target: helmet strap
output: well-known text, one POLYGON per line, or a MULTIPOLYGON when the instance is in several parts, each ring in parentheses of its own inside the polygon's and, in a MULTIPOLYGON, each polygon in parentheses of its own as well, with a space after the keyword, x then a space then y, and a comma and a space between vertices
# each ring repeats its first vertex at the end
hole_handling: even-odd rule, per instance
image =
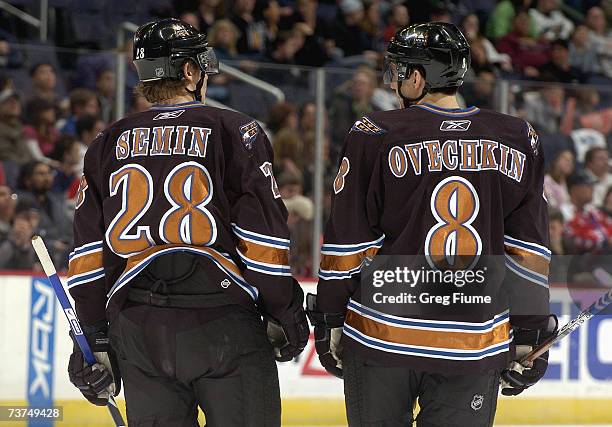
POLYGON ((398 88, 398 93, 404 104, 404 108, 407 108, 417 103, 422 99, 425 97, 428 92, 428 85, 426 84, 422 91, 421 95, 419 97, 415 98, 409 98, 403 95, 402 90, 401 92, 402 85, 404 80, 401 80, 397 83, 399 83, 398 88))
POLYGON ((185 90, 193 96, 195 101, 200 102, 202 101, 202 96, 201 91, 204 81, 205 73, 203 72, 202 71, 201 76, 196 85, 195 90, 191 90, 187 89, 185 90))

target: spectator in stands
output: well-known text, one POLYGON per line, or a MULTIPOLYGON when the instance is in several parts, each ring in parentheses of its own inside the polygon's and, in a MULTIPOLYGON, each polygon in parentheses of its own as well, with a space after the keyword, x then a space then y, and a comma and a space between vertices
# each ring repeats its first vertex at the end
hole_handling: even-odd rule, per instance
POLYGON ((293 14, 281 21, 280 25, 282 29, 294 28, 300 31, 304 37, 304 44, 300 50, 296 53, 296 62, 302 65, 313 66, 323 66, 328 60, 336 55, 335 43, 332 38, 329 26, 325 19, 317 15, 318 4, 318 0, 298 0, 296 5, 297 9, 293 14))
POLYGON ((96 79, 96 93, 102 120, 107 123, 111 123, 114 118, 115 110, 115 93, 116 89, 115 78, 115 72, 111 69, 105 69, 100 71, 96 79))
POLYGON ((11 270, 19 270, 40 271, 40 266, 32 246, 31 240, 39 226, 39 212, 36 206, 31 201, 25 200, 19 200, 16 207, 14 216, 9 233, 6 239, 0 243, 0 269, 11 270))
POLYGON ((279 31, 279 26, 281 18, 281 9, 277 0, 264 0, 259 4, 257 13, 260 17, 261 25, 261 31, 263 35, 264 43, 264 49, 268 50, 274 43, 279 31))
POLYGON ((6 88, 0 92, 0 161, 8 161, 17 164, 22 164, 34 159, 27 146, 22 124, 20 120, 21 112, 21 105, 18 94, 11 88, 6 88))
POLYGON ((567 41, 559 39, 551 42, 550 58, 549 62, 542 66, 539 78, 544 81, 564 83, 582 83, 586 80, 584 74, 578 69, 571 66, 569 56, 569 47, 567 41))
POLYGON ((466 105, 471 105, 483 108, 493 108, 493 95, 495 84, 495 74, 490 70, 484 69, 479 71, 474 80, 468 82, 462 92, 464 99, 466 105))
POLYGON ((609 135, 612 131, 612 107, 610 107, 608 101, 606 109, 606 102, 602 103, 602 100, 597 89, 593 87, 582 87, 576 94, 576 105, 575 124, 574 128, 587 128, 595 130, 605 135, 609 135))
POLYGON ((544 179, 544 191, 550 208, 558 209, 570 202, 570 199, 567 187, 567 179, 574 171, 574 154, 569 150, 560 150, 555 156, 551 162, 549 170, 544 179))
POLYGON ((268 112, 268 117, 267 124, 270 131, 276 133, 283 129, 297 130, 298 126, 298 118, 295 105, 289 102, 283 101, 284 102, 279 102, 271 106, 268 112))
POLYGON ((234 14, 231 19, 234 25, 238 28, 240 35, 237 44, 238 52, 243 55, 257 55, 263 52, 265 48, 261 26, 255 19, 253 13, 255 5, 255 0, 236 0, 234 3, 234 14))
POLYGON ((605 212, 609 219, 612 219, 612 187, 610 187, 606 193, 602 207, 602 210, 605 212))
POLYGON ((131 106, 130 104, 129 114, 132 114, 145 111, 152 107, 154 105, 145 99, 146 98, 140 94, 134 93, 131 100, 131 106))
POLYGON ((483 48, 487 62, 506 71, 512 71, 512 62, 510 56, 506 54, 500 53, 496 50, 493 44, 485 37, 480 33, 480 22, 478 16, 474 13, 470 13, 463 18, 461 22, 461 29, 472 47, 476 45, 483 48))
POLYGON ((291 244, 290 253, 290 262, 292 274, 296 276, 307 277, 312 276, 313 271, 311 259, 312 245, 312 222, 314 215, 314 206, 311 200, 301 195, 296 195, 287 199, 283 199, 288 212, 287 224, 290 232, 290 240, 291 244))
POLYGON ((67 134, 60 136, 50 157, 58 162, 59 166, 55 171, 54 178, 51 190, 56 193, 65 196, 68 189, 72 187, 80 178, 82 173, 81 154, 80 144, 76 137, 67 134))
POLYGON ((221 0, 200 0, 197 11, 199 22, 198 28, 202 32, 207 32, 216 22, 216 21, 225 17, 225 10, 226 2, 221 0))
POLYGON ((72 243, 72 220, 68 213, 63 195, 54 194, 51 190, 53 184, 54 174, 50 166, 43 162, 34 161, 24 165, 21 170, 18 183, 19 187, 19 200, 30 200, 39 212, 40 216, 40 221, 38 225, 38 232, 45 238, 52 252, 61 262, 60 266, 66 266, 68 248, 72 243))
POLYGON ((302 195, 303 191, 302 181, 303 182, 301 175, 290 171, 284 171, 278 175, 277 183, 278 185, 279 191, 283 200, 292 198, 297 195, 302 195))
POLYGON ((517 13, 513 20, 513 31, 500 39, 497 44, 497 48, 499 52, 509 54, 515 71, 522 73, 529 77, 535 78, 539 76, 538 68, 548 62, 549 58, 548 52, 549 48, 548 43, 540 39, 529 36, 529 13, 522 11, 517 13))
POLYGON ((372 98, 376 87, 376 82, 377 76, 372 70, 366 67, 361 67, 354 74, 352 79, 347 85, 342 85, 336 90, 332 96, 329 113, 330 121, 333 125, 331 129, 331 158, 332 164, 336 164, 345 137, 348 132, 356 120, 377 109, 372 102, 372 98))
POLYGON ((31 91, 28 97, 29 99, 33 98, 42 99, 57 106, 59 99, 59 97, 56 91, 57 81, 56 72, 52 64, 42 62, 34 65, 30 70, 31 86, 31 91))
POLYGON ((316 106, 314 102, 306 102, 300 107, 298 116, 299 118, 299 131, 303 134, 310 132, 315 132, 316 128, 316 106))
POLYGON ((14 47, 13 44, 17 43, 18 41, 12 33, 4 30, 0 29, 0 67, 15 68, 22 66, 23 58, 20 49, 14 47))
POLYGON ((612 174, 609 173, 609 153, 606 147, 593 147, 586 152, 585 159, 585 172, 594 180, 592 203, 596 206, 601 206, 604 202, 604 198, 609 189, 612 185, 612 174))
POLYGON ((550 248, 553 255, 564 255, 565 253, 563 233, 564 233, 564 219, 562 214, 559 210, 555 209, 549 209, 549 228, 550 248))
POLYGON ((497 67, 487 59, 486 50, 483 43, 479 40, 472 40, 470 43, 471 64, 467 74, 466 72, 466 79, 472 78, 472 77, 481 73, 482 72, 486 72, 494 74, 498 73, 497 67))
POLYGON ((408 25, 410 21, 410 17, 408 9, 404 4, 400 3, 395 3, 392 7, 388 21, 387 25, 383 31, 383 39, 385 43, 388 43, 398 30, 408 25))
POLYGON ((196 13, 190 12, 185 12, 181 14, 180 13, 179 19, 182 21, 187 23, 197 29, 200 30, 200 24, 199 17, 196 13))
POLYGON ((568 178, 568 184, 571 204, 565 205, 562 210, 564 218, 566 219, 565 236, 571 248, 572 253, 580 254, 609 246, 612 235, 612 220, 601 210, 592 205, 593 187, 595 182, 590 175, 583 171, 576 173, 568 178))
POLYGON ((54 104, 47 100, 34 98, 27 103, 25 109, 26 124, 24 127, 24 134, 27 145, 35 159, 44 160, 54 149, 55 143, 60 135, 55 126, 56 122, 56 109, 54 104))
POLYGON ((279 33, 274 46, 269 54, 269 60, 275 63, 284 64, 297 64, 296 55, 300 49, 304 46, 305 38, 303 33, 298 29, 295 29, 279 33))
POLYGON ((61 133, 76 135, 76 121, 81 117, 85 115, 90 115, 99 116, 100 112, 100 109, 97 97, 95 93, 89 90, 81 88, 72 90, 69 97, 70 101, 70 108, 71 114, 61 129, 61 133))
POLYGON ((382 21, 380 13, 381 0, 364 0, 365 5, 364 16, 360 24, 360 27, 368 37, 370 40, 371 49, 376 50, 387 48, 383 43, 382 34, 382 21))
POLYGON ((0 185, 0 242, 6 239, 10 231, 15 209, 16 200, 16 196, 12 192, 11 188, 5 185, 0 185))
POLYGON ((240 33, 238 29, 230 20, 223 19, 216 22, 210 29, 207 35, 210 45, 215 48, 216 55, 221 59, 230 59, 236 57, 238 53, 237 47, 237 43, 240 33))
POLYGON ((565 106, 564 101, 565 93, 564 89, 560 86, 550 84, 543 87, 539 92, 530 92, 525 94, 525 109, 527 119, 540 131, 544 133, 553 134, 562 132, 561 119, 565 110, 565 106))
MULTIPOLYGON (((488 19, 486 25, 486 33, 488 37, 494 41, 500 39, 510 33, 513 29, 514 24, 513 23, 515 16, 522 11, 528 10, 533 0, 501 0, 495 7, 488 19)), ((527 25, 527 34, 533 38, 536 34, 536 30, 534 22, 529 18, 527 25)))
POLYGON ((349 57, 362 54, 366 51, 373 50, 372 41, 368 34, 361 29, 360 25, 364 18, 364 8, 361 0, 341 0, 339 7, 340 11, 333 25, 333 37, 336 45, 343 53, 344 57, 349 57))
POLYGON ((84 158, 87 148, 98 134, 104 130, 105 124, 100 118, 90 115, 85 115, 76 122, 76 130, 79 150, 78 165, 75 171, 75 175, 79 176, 82 174, 84 158))
POLYGON ((602 8, 595 6, 588 10, 586 18, 586 24, 589 29, 589 40, 591 48, 596 52, 597 56, 595 71, 612 80, 612 32, 608 30, 608 24, 602 8))
POLYGON ((273 139, 273 144, 275 164, 281 168, 282 172, 290 172, 300 176, 305 165, 303 154, 303 142, 300 135, 296 129, 284 128, 276 133, 273 139))
POLYGON ((597 55, 594 49, 592 48, 589 37, 589 28, 583 25, 578 25, 572 35, 569 45, 569 59, 570 65, 576 68, 585 75, 587 75, 595 71, 597 60, 597 55))
POLYGON ((535 24, 537 33, 535 37, 543 37, 550 41, 559 39, 568 40, 573 31, 574 25, 558 8, 559 4, 559 0, 537 0, 537 4, 536 8, 530 8, 529 13, 535 24))

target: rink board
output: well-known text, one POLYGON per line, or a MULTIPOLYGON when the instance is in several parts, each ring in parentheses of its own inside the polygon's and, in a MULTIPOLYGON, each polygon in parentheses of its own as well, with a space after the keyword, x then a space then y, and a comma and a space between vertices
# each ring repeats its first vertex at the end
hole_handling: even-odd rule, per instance
MULTIPOLYGON (((66 371, 67 361, 73 346, 67 334, 67 323, 46 280, 29 276, 0 276, 0 405, 16 404, 36 406, 63 405, 65 409, 64 421, 56 424, 63 426, 78 426, 110 425, 106 410, 88 404, 68 381, 66 371)), ((552 350, 546 379, 519 398, 500 398, 496 424, 612 424, 612 317, 597 316, 552 350)), ((312 338, 300 360, 278 365, 283 399, 283 425, 345 425, 341 381, 326 374, 317 361, 312 338)), ((565 289, 553 288, 551 292, 552 309, 561 315, 560 320, 563 325, 579 311, 565 289)), ((602 290, 584 291, 584 302, 593 300, 602 290)), ((304 291, 314 291, 314 283, 303 282, 304 291)), ((6 425, 17 426, 21 423, 12 423, 6 425)))

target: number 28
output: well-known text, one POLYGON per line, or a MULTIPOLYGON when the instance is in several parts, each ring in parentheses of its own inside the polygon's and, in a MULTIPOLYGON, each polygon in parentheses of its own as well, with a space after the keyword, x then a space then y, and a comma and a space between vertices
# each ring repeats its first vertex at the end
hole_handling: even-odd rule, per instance
MULTIPOLYGON (((167 243, 206 246, 214 243, 217 235, 217 227, 213 216, 205 207, 212 199, 213 191, 212 180, 206 168, 195 162, 185 162, 175 167, 167 176, 164 183, 164 194, 171 207, 164 214, 160 222, 158 232, 161 239, 167 243)), ((139 164, 127 164, 116 171, 109 177, 110 197, 116 196, 121 191, 122 207, 110 223, 105 236, 109 248, 118 255, 126 258, 141 252, 155 245, 149 225, 135 226, 147 212, 153 201, 153 180, 149 172, 139 164)))

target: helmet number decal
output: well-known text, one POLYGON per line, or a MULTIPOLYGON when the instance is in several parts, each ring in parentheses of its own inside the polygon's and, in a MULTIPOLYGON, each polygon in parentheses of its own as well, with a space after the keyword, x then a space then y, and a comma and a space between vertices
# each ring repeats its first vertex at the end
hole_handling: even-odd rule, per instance
POLYGON ((145 49, 143 48, 137 48, 136 55, 135 59, 141 59, 145 58, 145 49))

